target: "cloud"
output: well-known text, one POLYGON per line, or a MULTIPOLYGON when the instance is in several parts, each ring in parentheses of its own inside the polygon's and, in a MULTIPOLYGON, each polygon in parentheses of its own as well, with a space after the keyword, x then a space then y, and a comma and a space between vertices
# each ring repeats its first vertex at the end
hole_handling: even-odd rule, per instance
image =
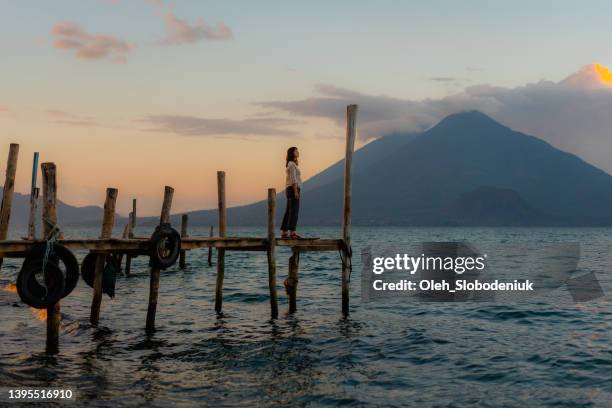
POLYGON ((433 125, 449 114, 466 110, 480 110, 511 128, 542 138, 560 149, 571 152, 612 173, 612 85, 604 82, 594 65, 590 65, 561 82, 543 81, 513 88, 507 88, 488 85, 477 85, 466 87, 463 91, 438 99, 412 100, 376 95, 369 95, 330 85, 320 85, 315 88, 316 96, 302 100, 286 101, 267 101, 258 103, 259 106, 300 116, 330 119, 340 126, 344 126, 346 104, 356 103, 360 105, 358 132, 360 139, 376 138, 389 133, 421 131, 433 125))
POLYGON ((84 126, 88 127, 92 126, 96 126, 97 124, 93 117, 89 116, 83 116, 62 110, 54 109, 48 109, 43 112, 50 118, 51 122, 61 124, 75 126, 84 126))
POLYGON ((55 38, 54 43, 54 47, 60 49, 73 50, 77 58, 84 59, 102 59, 107 58, 116 63, 125 63, 129 52, 134 48, 134 45, 110 35, 92 34, 88 33, 76 23, 64 21, 56 24, 52 29, 52 34, 55 38))
POLYGON ((0 114, 3 113, 7 113, 9 112, 9 108, 5 106, 0 105, 0 114))
POLYGON ((465 86, 466 84, 471 82, 471 80, 467 78, 463 78, 446 76, 438 76, 434 77, 429 77, 428 80, 438 83, 446 87, 455 89, 459 87, 465 86))
POLYGON ((232 135, 253 136, 292 136, 297 135, 295 131, 285 129, 284 127, 298 124, 303 122, 297 120, 289 119, 267 117, 259 118, 251 118, 239 120, 220 118, 205 118, 192 116, 174 115, 151 115, 143 120, 155 126, 149 131, 167 132, 185 136, 198 136, 202 137, 232 135))
POLYGON ((458 81, 458 78, 452 77, 430 77, 429 79, 430 81, 439 82, 454 82, 458 81))
POLYGON ((209 24, 200 17, 196 22, 191 24, 185 20, 178 17, 174 14, 170 7, 165 7, 163 1, 159 0, 150 0, 150 3, 154 5, 157 13, 163 20, 167 31, 166 36, 161 42, 161 44, 168 45, 174 45, 192 43, 202 40, 212 40, 223 41, 234 39, 233 33, 230 27, 223 23, 219 23, 215 26, 209 24))

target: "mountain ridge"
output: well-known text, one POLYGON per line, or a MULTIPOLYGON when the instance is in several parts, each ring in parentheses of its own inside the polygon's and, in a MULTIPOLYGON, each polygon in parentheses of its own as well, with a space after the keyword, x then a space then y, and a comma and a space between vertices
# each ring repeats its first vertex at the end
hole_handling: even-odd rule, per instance
MULTIPOLYGON (((449 115, 424 132, 389 135, 367 144, 354 153, 353 225, 491 225, 496 223, 492 216, 496 201, 507 206, 500 225, 581 226, 612 225, 612 176, 575 155, 558 149, 537 137, 515 131, 478 111, 466 111, 449 115), (470 205, 483 211, 481 219, 470 205)), ((342 159, 304 182, 299 225, 340 225, 344 160, 342 159)), ((228 224, 233 225, 264 225, 266 221, 266 201, 228 208, 228 224)), ((190 225, 211 225, 217 222, 217 209, 190 211, 190 225)), ((277 222, 282 215, 285 199, 281 191, 277 197, 277 222)), ((139 225, 155 225, 158 221, 157 216, 138 219, 139 225)), ((170 218, 176 226, 179 222, 179 214, 170 218)))

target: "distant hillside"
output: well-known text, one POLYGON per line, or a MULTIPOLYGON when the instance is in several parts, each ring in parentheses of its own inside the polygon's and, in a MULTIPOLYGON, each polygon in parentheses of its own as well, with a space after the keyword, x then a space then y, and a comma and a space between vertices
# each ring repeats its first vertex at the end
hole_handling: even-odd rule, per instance
MULTIPOLYGON (((429 130, 419 134, 399 134, 383 137, 359 149, 354 155, 353 224, 360 225, 522 225, 528 226, 565 225, 585 226, 612 225, 612 176, 571 154, 559 150, 538 138, 513 131, 481 113, 474 111, 450 115, 429 130)), ((304 183, 299 225, 338 225, 340 221, 344 164, 342 159, 304 183)), ((228 209, 228 224, 233 225, 266 225, 266 202, 260 201, 252 204, 228 209)), ((67 207, 60 214, 63 224, 88 224, 99 225, 102 211, 99 207, 67 207)), ((217 223, 217 210, 212 209, 190 212, 190 225, 209 225, 217 223)), ((279 222, 286 202, 282 191, 277 198, 277 215, 279 222)), ((153 225, 158 222, 157 216, 139 220, 140 224, 153 225)), ((22 208, 17 218, 27 219, 22 208)), ((178 215, 174 215, 171 221, 179 225, 178 215)))
MULTIPOLYGON (((95 206, 87 206, 81 207, 71 206, 58 199, 57 209, 60 226, 68 227, 83 226, 92 226, 101 225, 103 213, 103 208, 95 206)), ((14 193, 10 224, 11 231, 26 234, 29 213, 29 195, 25 195, 20 193, 14 193)), ((127 222, 125 217, 116 216, 116 225, 127 222)), ((37 231, 40 231, 41 207, 39 201, 39 209, 37 231)), ((0 196, 2 193, 3 189, 0 185, 0 196)))
MULTIPOLYGON (((353 223, 359 225, 612 225, 612 176, 568 153, 559 150, 538 138, 513 131, 481 113, 473 111, 451 115, 429 130, 417 135, 397 135, 385 137, 360 149, 355 155, 353 198, 353 223), (504 210, 496 214, 491 209, 504 210)), ((333 225, 339 223, 342 199, 342 160, 305 182, 300 221, 301 225, 333 225)), ((265 221, 265 202, 228 209, 229 224, 240 225, 263 225, 265 221)), ((202 225, 216 223, 216 210, 191 212, 191 219, 202 225)), ((279 195, 279 219, 284 205, 284 197, 279 195)))
POLYGON ((557 221, 535 209, 530 205, 514 190, 483 186, 474 190, 461 194, 444 213, 441 222, 446 222, 450 225, 470 225, 493 226, 524 226, 536 224, 553 224, 557 221))
MULTIPOLYGON (((549 225, 552 218, 557 223, 572 225, 612 225, 612 177, 575 156, 557 149, 537 138, 513 131, 479 112, 467 112, 451 115, 364 171, 355 172, 353 194, 353 220, 355 224, 446 225, 447 208, 463 194, 485 186, 513 190, 530 206, 540 212, 541 217, 529 220, 528 225, 549 225), (438 215, 433 220, 429 217, 422 217, 425 213, 438 215)), ((304 222, 324 223, 338 218, 341 206, 341 179, 309 192, 304 198, 304 222)), ((467 225, 480 225, 478 219, 473 217, 467 225)))
MULTIPOLYGON (((391 154, 397 149, 405 145, 415 138, 418 134, 404 133, 396 133, 378 139, 355 151, 353 158, 353 172, 356 173, 366 170, 377 162, 384 159, 391 154)), ((303 187, 305 192, 335 181, 342 180, 344 176, 344 160, 342 159, 326 169, 307 180, 303 187)))

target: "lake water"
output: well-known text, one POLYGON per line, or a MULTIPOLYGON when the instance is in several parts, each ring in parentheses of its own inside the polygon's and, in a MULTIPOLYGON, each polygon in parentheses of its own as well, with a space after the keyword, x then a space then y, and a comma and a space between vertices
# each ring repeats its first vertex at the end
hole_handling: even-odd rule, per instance
MULTIPOLYGON (((612 293, 611 265, 612 229, 464 228, 353 228, 354 267, 351 285, 351 316, 343 320, 340 313, 340 258, 336 252, 318 252, 301 254, 297 314, 287 316, 287 299, 281 284, 287 272, 288 249, 277 252, 280 318, 269 320, 266 253, 227 251, 223 316, 214 313, 215 267, 206 266, 206 250, 187 252, 188 269, 174 267, 162 273, 155 334, 148 336, 144 331, 149 281, 146 257, 133 260, 133 276, 118 278, 116 299, 103 298, 99 329, 88 324, 92 290, 81 280, 73 293, 61 302, 63 319, 59 355, 45 356, 45 325, 30 308, 20 303, 16 293, 0 290, 0 387, 66 387, 76 391, 78 406, 320 406, 353 405, 436 407, 612 407, 612 309, 609 295, 591 302, 555 304, 538 301, 522 303, 421 303, 397 301, 361 303, 360 250, 371 243, 467 240, 478 243, 522 242, 534 246, 554 242, 580 242, 582 254, 579 269, 595 273, 606 294, 612 293)), ((2 289, 16 278, 21 262, 6 259, 0 278, 2 289)), ((309 236, 337 237, 339 228, 306 228, 302 232, 309 236)), ((230 235, 265 236, 263 229, 230 228, 230 235)), ((70 236, 97 236, 98 229, 66 232, 70 236)), ((207 229, 191 230, 191 235, 208 235, 207 229)))

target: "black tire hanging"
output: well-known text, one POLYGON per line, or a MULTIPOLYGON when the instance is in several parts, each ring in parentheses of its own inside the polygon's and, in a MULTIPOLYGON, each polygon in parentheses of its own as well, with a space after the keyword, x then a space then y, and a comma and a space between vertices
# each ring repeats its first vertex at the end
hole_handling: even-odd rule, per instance
POLYGON ((179 256, 181 247, 181 238, 179 233, 171 227, 169 223, 165 223, 157 226, 149 241, 149 251, 150 260, 149 265, 154 268, 165 269, 172 266, 177 260, 179 256))
POLYGON ((48 260, 43 273, 43 258, 31 258, 29 261, 24 263, 17 277, 17 291, 22 301, 32 307, 37 308, 46 308, 55 304, 62 298, 65 288, 65 279, 63 271, 55 262, 48 260))
MULTIPOLYGON (((75 288, 79 279, 79 265, 77 260, 73 253, 67 248, 58 244, 53 244, 52 249, 49 255, 49 259, 62 269, 60 264, 63 264, 63 271, 65 278, 65 286, 62 298, 68 296, 75 288)), ((44 242, 34 244, 24 260, 24 264, 34 260, 43 259, 46 251, 47 244, 44 242)))
MULTIPOLYGON (((115 295, 115 280, 120 268, 119 262, 117 258, 114 254, 107 254, 105 257, 105 261, 103 271, 102 288, 102 292, 113 298, 115 295)), ((91 252, 86 255, 81 264, 81 276, 87 285, 93 288, 94 284, 96 259, 98 254, 91 252)))

